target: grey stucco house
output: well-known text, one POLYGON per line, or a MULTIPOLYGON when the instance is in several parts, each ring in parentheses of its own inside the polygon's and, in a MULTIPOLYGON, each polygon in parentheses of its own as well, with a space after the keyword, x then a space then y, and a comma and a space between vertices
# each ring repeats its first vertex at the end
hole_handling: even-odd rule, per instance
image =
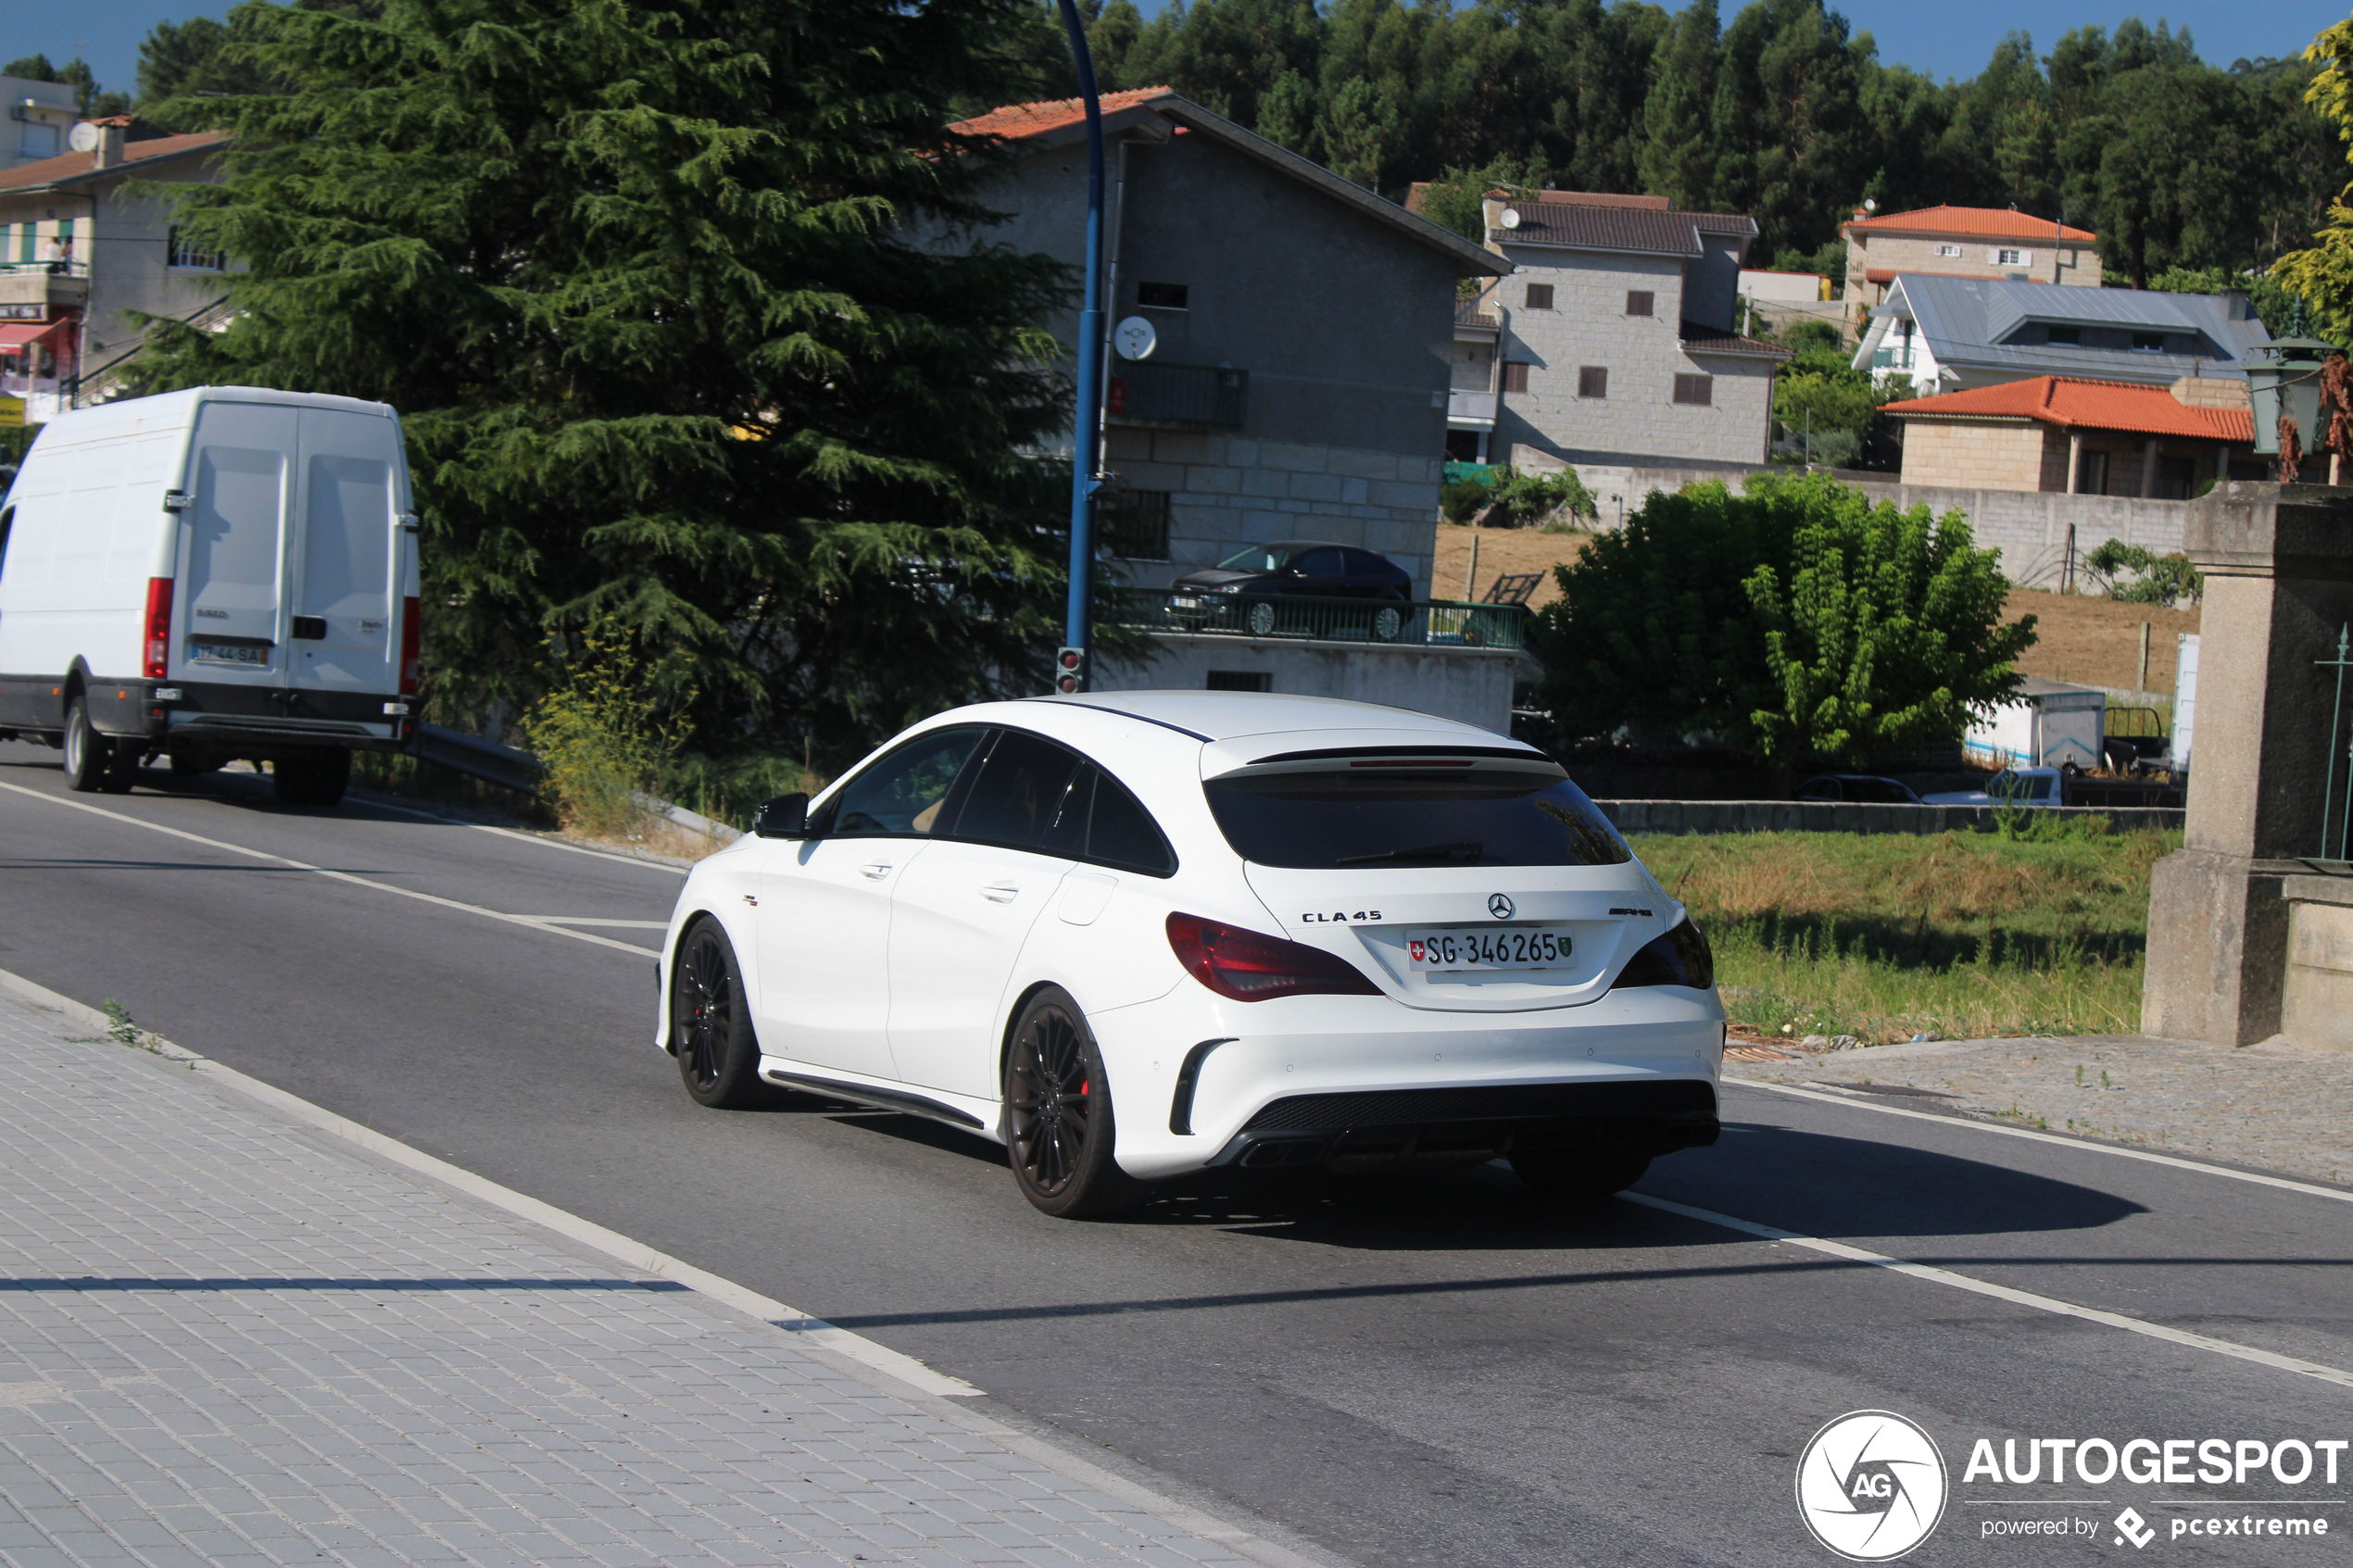
POLYGON ((1510 272, 1456 321, 1455 366, 1461 392, 1450 441, 1453 455, 1537 469, 1589 463, 1701 466, 1760 464, 1768 454, 1773 373, 1792 354, 1740 332, 1739 274, 1757 226, 1745 215, 1679 211, 1667 197, 1551 190, 1522 195, 1491 192, 1484 203, 1489 250, 1510 264, 1510 272), (1493 356, 1492 422, 1483 432, 1469 401, 1485 353, 1493 356))
POLYGON ((2271 336, 2243 292, 2194 295, 1905 272, 1892 280, 1882 302, 1872 307, 1853 360, 1855 369, 1909 378, 1920 396, 2048 375, 2170 386, 2183 378, 2240 378, 2255 346, 2271 336))
MULTIPOLYGON (((1151 588, 1256 542, 1309 537, 1380 551, 1414 576, 1416 597, 1428 597, 1446 432, 1457 279, 1502 274, 1508 265, 1498 257, 1162 87, 1108 94, 1102 102, 1109 154, 1107 326, 1136 317, 1151 323, 1157 346, 1140 361, 1110 353, 1105 465, 1116 477, 1103 505, 1102 538, 1132 583, 1151 588)), ((1065 101, 1009 106, 954 128, 1011 142, 1014 155, 980 197, 1008 219, 995 227, 931 243, 1004 243, 1078 266, 1083 258, 1087 135, 1080 104, 1065 101)), ((1065 345, 1076 345, 1076 304, 1047 325, 1065 345)))

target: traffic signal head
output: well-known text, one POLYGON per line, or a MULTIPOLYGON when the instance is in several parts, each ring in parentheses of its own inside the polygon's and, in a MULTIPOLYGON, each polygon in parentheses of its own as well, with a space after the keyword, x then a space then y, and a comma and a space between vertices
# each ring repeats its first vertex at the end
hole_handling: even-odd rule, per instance
POLYGON ((1055 662, 1054 689, 1058 695, 1076 695, 1084 689, 1086 659, 1085 649, 1066 646, 1059 650, 1055 662))

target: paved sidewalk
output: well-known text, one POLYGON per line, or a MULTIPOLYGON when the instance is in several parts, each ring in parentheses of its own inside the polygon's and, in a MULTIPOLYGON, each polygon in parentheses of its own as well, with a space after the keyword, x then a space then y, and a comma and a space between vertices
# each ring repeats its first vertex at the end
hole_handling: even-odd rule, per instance
POLYGON ((1918 1110, 1944 1110, 2014 1125, 2083 1135, 2183 1157, 2215 1160, 2353 1187, 2353 1053, 2306 1050, 2279 1041, 2236 1048, 2141 1035, 2011 1038, 1919 1043, 1840 1050, 1771 1062, 1726 1061, 1727 1077, 1825 1088, 1918 1110), (1919 1094, 1872 1094, 1893 1088, 1919 1094))
POLYGON ((1304 1561, 1154 1499, 942 1399, 925 1398, 673 1281, 593 1260, 559 1237, 283 1120, 200 1072, 92 1035, 90 1028, 0 989, 0 1562, 17 1568, 62 1563, 1156 1564, 1304 1561))

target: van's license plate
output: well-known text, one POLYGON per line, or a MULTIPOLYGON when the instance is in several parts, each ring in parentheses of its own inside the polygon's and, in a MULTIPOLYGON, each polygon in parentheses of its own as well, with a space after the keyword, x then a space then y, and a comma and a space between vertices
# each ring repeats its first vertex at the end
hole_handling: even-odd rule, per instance
POLYGON ((1568 931, 1516 928, 1492 930, 1406 932, 1405 944, 1409 968, 1417 971, 1454 971, 1538 969, 1568 963, 1573 944, 1568 931))
POLYGON ((266 667, 269 661, 269 649, 262 646, 217 644, 198 641, 192 644, 192 656, 195 662, 233 665, 258 668, 266 667))

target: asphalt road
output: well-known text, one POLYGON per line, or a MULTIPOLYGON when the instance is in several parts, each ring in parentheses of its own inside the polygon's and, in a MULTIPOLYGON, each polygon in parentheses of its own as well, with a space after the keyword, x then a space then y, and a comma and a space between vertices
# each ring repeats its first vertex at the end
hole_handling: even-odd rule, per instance
MULTIPOLYGON (((661 922, 680 873, 354 801, 332 811, 276 808, 262 779, 225 774, 186 784, 152 771, 130 797, 67 797, 53 751, 0 743, 0 966, 92 1004, 117 998, 145 1026, 270 1083, 971 1380, 1004 1411, 1362 1564, 1827 1563, 1793 1499, 1797 1456, 1824 1422, 1857 1409, 1899 1411, 1936 1436, 1953 1479, 1948 1512, 1912 1562, 2038 1562, 2138 1555, 2108 1524, 2129 1504, 2159 1531, 2147 1549, 2171 1561, 2340 1562, 2353 1521, 2353 1451, 2334 1486, 2278 1482, 2019 1485, 1962 1475, 1975 1439, 2353 1438, 2353 1386, 1621 1201, 1547 1213, 1500 1166, 1411 1183, 1320 1181, 1172 1195, 1135 1220, 1074 1225, 1034 1214, 988 1146, 921 1121, 796 1103, 771 1112, 712 1113, 694 1108, 652 1045, 654 929, 573 922, 597 944, 429 899, 551 922, 661 922), (2330 1516, 2331 1538, 2171 1536, 2173 1520, 2330 1516), (1988 1536, 1991 1522, 2068 1517, 2097 1524, 2069 1537, 1988 1536), (155 825, 296 860, 337 877, 153 831, 155 825)), ((1936 1121, 1735 1087, 1721 1144, 1655 1164, 1641 1193, 2324 1367, 2353 1371, 2353 1203, 1936 1121)))

